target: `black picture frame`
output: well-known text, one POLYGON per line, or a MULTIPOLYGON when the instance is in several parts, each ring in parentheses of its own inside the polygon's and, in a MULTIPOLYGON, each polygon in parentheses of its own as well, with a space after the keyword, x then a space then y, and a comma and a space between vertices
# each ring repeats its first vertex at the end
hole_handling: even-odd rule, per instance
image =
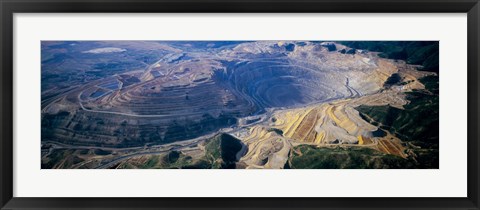
POLYGON ((0 0, 1 14, 1 52, 0 61, 1 65, 0 104, 0 134, 1 138, 0 151, 1 156, 0 175, 0 209, 168 209, 374 209, 479 209, 479 130, 479 69, 479 20, 480 6, 477 0, 407 0, 403 1, 395 0, 339 0, 335 1, 325 0, 217 0, 82 0, 0 0), (313 13, 468 13, 468 19, 468 164, 468 196, 464 198, 348 198, 23 198, 13 197, 13 121, 13 112, 15 108, 13 101, 13 13, 120 13, 200 13, 204 12, 223 13, 255 13, 259 12, 274 13, 284 12, 313 13))

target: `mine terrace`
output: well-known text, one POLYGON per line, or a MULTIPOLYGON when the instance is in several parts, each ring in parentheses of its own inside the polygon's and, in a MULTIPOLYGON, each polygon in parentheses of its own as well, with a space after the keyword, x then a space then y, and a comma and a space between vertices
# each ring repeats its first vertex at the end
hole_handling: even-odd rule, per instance
MULTIPOLYGON (((430 105, 438 107, 438 93, 426 86, 436 79, 438 85, 438 73, 431 71, 420 71, 422 65, 413 64, 401 59, 391 59, 373 51, 353 48, 342 42, 283 41, 206 42, 101 41, 97 42, 42 42, 42 168, 277 168, 330 168, 326 166, 303 165, 319 154, 330 154, 342 161, 332 168, 354 168, 346 163, 353 158, 364 160, 363 168, 386 168, 386 158, 405 164, 397 167, 419 166, 428 154, 438 154, 438 141, 430 144, 419 144, 419 136, 387 119, 385 113, 397 120, 404 116, 417 116, 419 107, 430 105), (415 100, 426 100, 422 104, 413 106, 415 100)), ((411 118, 403 127, 414 123, 411 118)))

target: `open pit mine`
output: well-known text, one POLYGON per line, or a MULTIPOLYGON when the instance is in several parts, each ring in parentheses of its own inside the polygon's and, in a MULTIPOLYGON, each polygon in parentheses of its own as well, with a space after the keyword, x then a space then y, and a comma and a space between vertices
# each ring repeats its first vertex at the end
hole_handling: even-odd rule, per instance
POLYGON ((417 168, 438 168, 438 113, 438 71, 427 68, 438 63, 438 42, 343 42, 301 41, 48 41, 42 41, 41 169, 276 169, 417 168))

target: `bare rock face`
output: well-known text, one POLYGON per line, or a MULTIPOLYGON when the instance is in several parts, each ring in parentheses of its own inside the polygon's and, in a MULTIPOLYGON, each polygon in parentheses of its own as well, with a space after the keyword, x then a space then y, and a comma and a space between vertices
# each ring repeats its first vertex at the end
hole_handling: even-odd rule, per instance
MULTIPOLYGON (((291 108, 374 93, 381 89, 389 76, 398 71, 394 64, 371 53, 355 54, 355 49, 345 50, 344 46, 331 42, 260 41, 242 43, 229 47, 210 48, 185 51, 166 42, 160 45, 138 45, 152 51, 157 48, 162 50, 163 55, 141 70, 135 69, 118 74, 114 74, 74 87, 69 91, 58 94, 55 99, 43 104, 42 123, 42 138, 59 142, 92 145, 107 145, 119 147, 137 146, 152 143, 158 144, 190 139, 211 133, 227 127, 236 125, 239 118, 260 114, 271 108, 291 108), (336 51, 340 48, 343 53, 336 51)), ((119 49, 128 48, 133 44, 117 44, 119 49)), ((128 50, 109 51, 109 54, 131 52, 128 50)), ((288 145, 277 143, 279 152, 288 145)), ((354 138, 344 137, 350 142, 359 141, 354 138)), ((339 136, 325 136, 330 141, 339 136)), ((316 140, 309 137, 304 137, 312 141, 316 140)), ((319 126, 316 130, 321 133, 319 126)))

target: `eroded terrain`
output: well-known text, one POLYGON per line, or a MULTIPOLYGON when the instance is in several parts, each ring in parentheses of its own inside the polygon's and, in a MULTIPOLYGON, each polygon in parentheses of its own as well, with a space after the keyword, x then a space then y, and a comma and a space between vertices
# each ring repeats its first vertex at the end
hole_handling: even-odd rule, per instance
POLYGON ((42 42, 42 168, 291 168, 438 168, 438 72, 420 71, 421 65, 409 64, 404 60, 384 58, 377 52, 351 48, 336 42, 278 41, 236 42, 141 42, 106 41, 102 42, 42 42))

